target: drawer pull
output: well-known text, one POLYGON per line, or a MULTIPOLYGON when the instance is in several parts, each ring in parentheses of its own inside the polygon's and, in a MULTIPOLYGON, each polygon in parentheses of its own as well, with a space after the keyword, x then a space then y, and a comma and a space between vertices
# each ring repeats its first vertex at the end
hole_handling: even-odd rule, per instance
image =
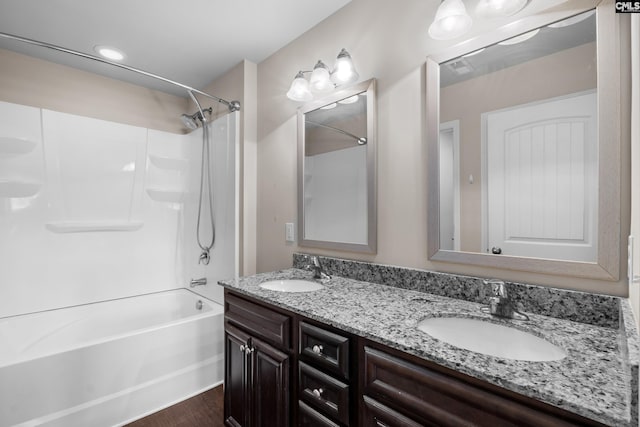
POLYGON ((240 345, 240 350, 243 354, 244 353, 246 348, 245 345, 240 345))
POLYGON ((374 421, 376 422, 376 426, 379 427, 388 427, 388 425, 382 422, 376 417, 374 417, 374 421))
POLYGON ((314 345, 312 349, 313 352, 318 355, 322 355, 323 350, 323 346, 321 345, 314 345))
POLYGON ((322 394, 324 390, 321 388, 317 389, 313 389, 312 392, 312 393, 315 397, 320 398, 322 397, 322 394))

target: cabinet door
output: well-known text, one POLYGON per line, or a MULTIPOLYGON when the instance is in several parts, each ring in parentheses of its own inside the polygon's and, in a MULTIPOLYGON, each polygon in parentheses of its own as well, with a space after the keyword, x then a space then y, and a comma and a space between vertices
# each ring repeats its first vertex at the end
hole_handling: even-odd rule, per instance
POLYGON ((289 425, 290 375, 290 363, 289 356, 285 353, 280 351, 258 339, 252 338, 250 343, 251 347, 249 351, 250 357, 251 379, 251 397, 253 408, 251 426, 270 427, 281 427, 289 425))
POLYGON ((248 398, 249 380, 246 355, 244 351, 249 340, 249 335, 228 324, 225 327, 225 374, 224 397, 224 410, 225 424, 229 426, 240 427, 247 427, 250 425, 249 414, 250 403, 248 398))

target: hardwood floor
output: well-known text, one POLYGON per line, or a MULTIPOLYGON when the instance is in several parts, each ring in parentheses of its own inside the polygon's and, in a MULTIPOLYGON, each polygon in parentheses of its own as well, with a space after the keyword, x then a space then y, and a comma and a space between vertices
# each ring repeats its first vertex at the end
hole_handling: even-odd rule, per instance
POLYGON ((223 419, 223 387, 221 385, 170 407, 150 415, 127 425, 125 427, 220 427, 224 426, 223 419))

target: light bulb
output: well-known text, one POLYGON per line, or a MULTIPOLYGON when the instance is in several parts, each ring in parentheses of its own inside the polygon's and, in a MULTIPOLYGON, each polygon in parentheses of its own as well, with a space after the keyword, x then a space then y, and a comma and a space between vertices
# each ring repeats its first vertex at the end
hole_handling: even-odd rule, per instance
POLYGON ((309 84, 305 78, 301 70, 295 77, 288 92, 286 94, 288 98, 294 101, 303 102, 309 101, 313 99, 313 95, 309 89, 309 84))
POLYGON ((310 90, 315 93, 326 93, 332 91, 334 88, 334 86, 330 79, 330 75, 328 67, 319 59, 316 65, 315 65, 309 81, 310 90))
POLYGON ((356 81, 359 76, 354 67, 350 54, 343 48, 339 54, 338 54, 334 69, 331 75, 331 81, 337 85, 342 85, 352 83, 356 81))
POLYGON ((472 23, 471 17, 467 14, 466 9, 461 0, 444 0, 438 8, 433 21, 428 30, 429 34, 433 39, 440 40, 446 40, 455 38, 460 36, 467 32, 471 27, 472 23))

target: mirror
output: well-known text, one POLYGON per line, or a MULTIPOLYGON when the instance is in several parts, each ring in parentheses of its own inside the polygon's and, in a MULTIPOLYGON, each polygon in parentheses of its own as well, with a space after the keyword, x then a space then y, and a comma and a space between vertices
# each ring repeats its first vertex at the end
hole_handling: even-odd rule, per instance
POLYGON ((376 119, 375 80, 368 81, 337 91, 322 99, 306 104, 298 110, 298 199, 299 245, 303 246, 372 253, 376 252, 376 142, 375 123, 376 119))
POLYGON ((604 7, 586 9, 586 2, 573 2, 559 10, 528 18, 498 30, 489 44, 475 40, 446 54, 429 58, 427 64, 429 171, 429 259, 536 272, 614 280, 619 277, 620 225, 620 122, 618 110, 620 104, 619 59, 616 53, 619 29, 618 18, 604 7))

